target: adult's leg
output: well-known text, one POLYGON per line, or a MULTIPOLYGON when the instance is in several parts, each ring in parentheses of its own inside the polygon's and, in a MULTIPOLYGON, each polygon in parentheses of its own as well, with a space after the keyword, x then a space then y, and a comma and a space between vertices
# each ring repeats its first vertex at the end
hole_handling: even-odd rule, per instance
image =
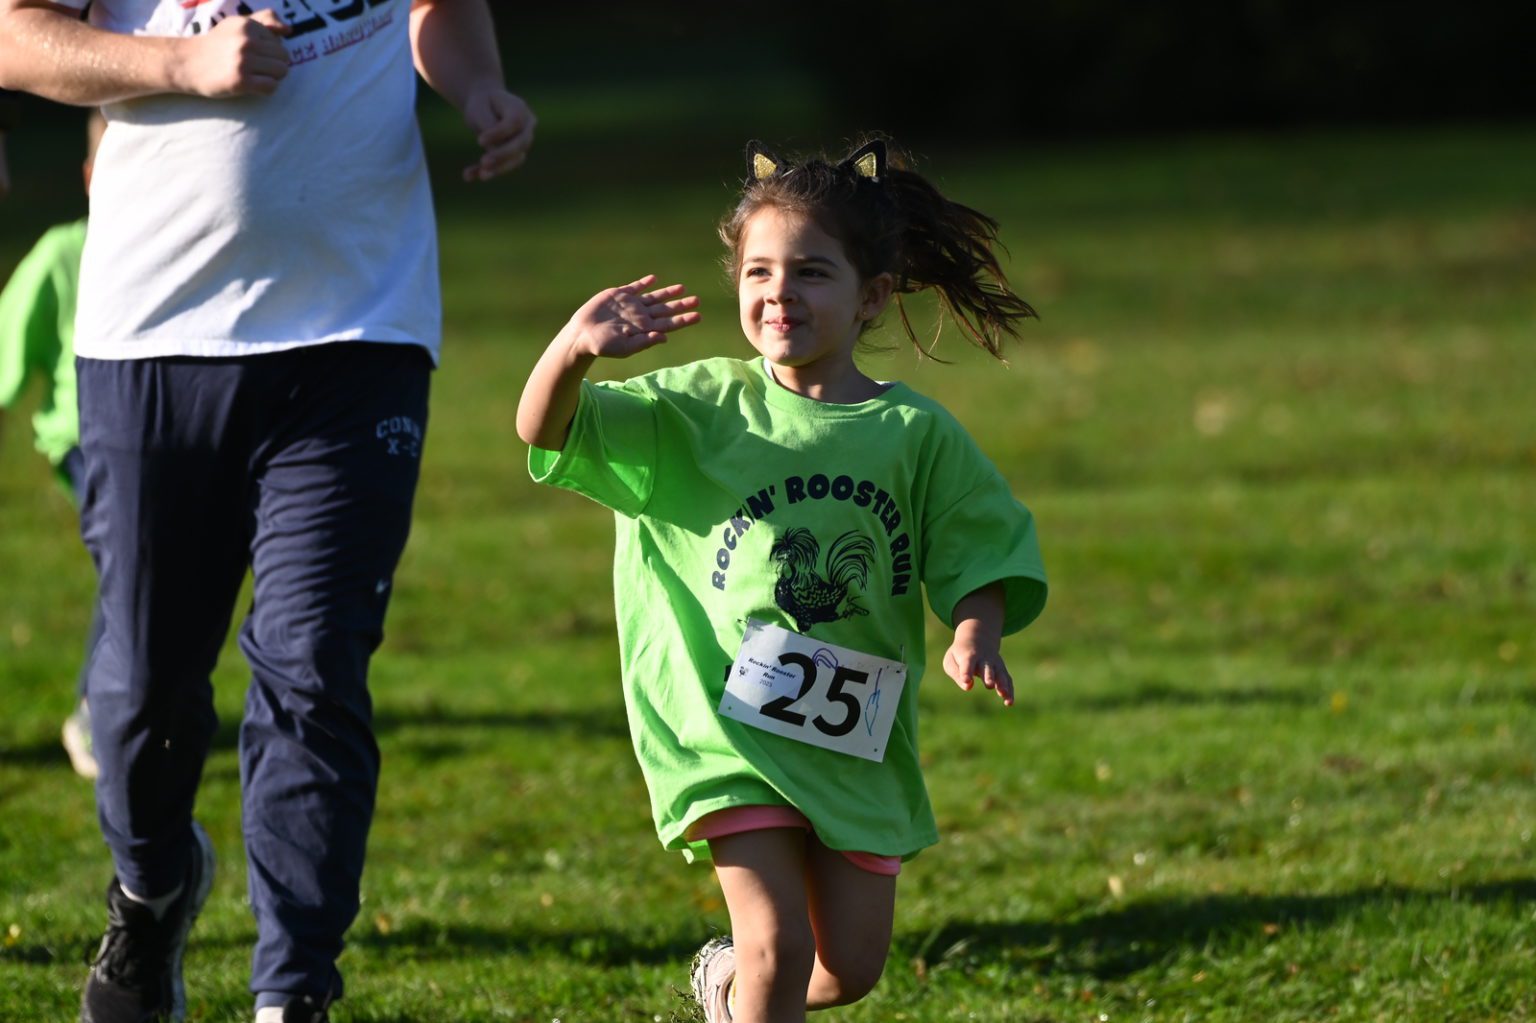
POLYGON ((811 1010, 854 1003, 872 991, 881 974, 889 952, 893 923, 896 877, 874 874, 851 863, 841 852, 827 848, 813 835, 807 837, 806 874, 811 924, 816 938, 816 963, 808 988, 807 1005, 811 1010))
POLYGON ((227 629, 245 566, 250 514, 244 462, 230 452, 239 432, 235 411, 242 368, 227 361, 160 359, 119 361, 78 360, 84 478, 81 513, 81 533, 98 569, 102 635, 92 649, 87 675, 94 749, 100 768, 96 786, 100 821, 122 887, 148 899, 172 893, 186 878, 193 844, 190 815, 215 721, 209 677, 227 629))
POLYGON ((393 575, 407 539, 426 416, 430 361, 415 347, 343 343, 283 354, 289 375, 261 451, 260 493, 253 547, 254 603, 239 640, 253 672, 241 734, 244 827, 252 907, 259 927, 251 983, 260 1008, 305 995, 328 1001, 342 992, 335 965, 345 931, 354 919, 379 768, 366 675, 370 656, 380 643, 393 575))
MULTIPOLYGON (((83 702, 86 698, 89 664, 95 647, 104 632, 99 592, 92 597, 91 617, 84 648, 84 656, 77 681, 77 699, 83 702)), ((85 476, 84 456, 77 444, 69 450, 59 464, 59 470, 70 491, 75 497, 77 505, 82 501, 85 476)))
POLYGON ((815 938, 807 912, 805 831, 797 828, 775 828, 735 834, 709 840, 711 853, 731 918, 736 960, 734 1023, 802 1023, 805 1018, 807 991, 816 957, 815 938))
POLYGON ((101 642, 105 628, 99 592, 92 600, 91 618, 84 644, 84 654, 80 671, 77 680, 77 700, 82 703, 86 701, 88 693, 89 670, 96 646, 101 642))

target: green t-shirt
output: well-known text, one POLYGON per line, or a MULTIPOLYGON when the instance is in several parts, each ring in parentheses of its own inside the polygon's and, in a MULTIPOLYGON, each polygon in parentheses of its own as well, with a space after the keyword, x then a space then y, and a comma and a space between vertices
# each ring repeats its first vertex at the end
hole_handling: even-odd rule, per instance
POLYGON ((56 467, 78 442, 79 433, 73 343, 78 277, 87 224, 84 220, 50 228, 17 267, 0 295, 0 408, 10 408, 35 373, 46 387, 41 404, 33 419, 36 446, 56 467))
POLYGON ((707 845, 683 837, 690 824, 709 812, 741 805, 789 804, 807 816, 828 847, 906 857, 939 838, 918 760, 917 689, 925 666, 923 589, 934 612, 947 624, 957 600, 992 581, 1006 584, 1006 632, 1027 626, 1043 608, 1047 589, 1032 517, 961 426, 941 406, 897 382, 871 401, 850 405, 826 404, 796 394, 773 382, 761 360, 710 359, 617 383, 586 384, 563 451, 531 450, 533 478, 581 493, 616 511, 615 595, 625 697, 634 747, 648 786, 659 839, 668 847, 707 857, 707 845), (907 665, 907 678, 882 763, 822 749, 717 715, 725 680, 750 617, 907 665))

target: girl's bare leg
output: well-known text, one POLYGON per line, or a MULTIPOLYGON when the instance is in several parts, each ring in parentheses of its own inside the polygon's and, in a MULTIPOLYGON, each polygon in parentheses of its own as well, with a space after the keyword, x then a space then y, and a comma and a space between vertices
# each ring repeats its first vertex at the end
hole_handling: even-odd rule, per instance
POLYGON ((892 931, 897 877, 874 874, 855 866, 839 852, 826 847, 812 835, 806 841, 806 880, 811 924, 815 936, 816 960, 806 996, 807 1008, 818 1009, 857 1002, 872 990, 881 975, 888 955, 892 931))
POLYGON ((805 832, 791 827, 747 832, 710 840, 711 853, 731 918, 736 961, 734 1023, 804 1023, 806 996, 816 961, 816 942, 807 910, 806 868, 807 842, 805 832))

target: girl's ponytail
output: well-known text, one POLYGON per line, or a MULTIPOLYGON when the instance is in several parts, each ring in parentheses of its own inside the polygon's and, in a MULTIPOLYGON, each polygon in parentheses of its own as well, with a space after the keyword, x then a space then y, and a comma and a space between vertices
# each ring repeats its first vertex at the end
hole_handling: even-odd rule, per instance
POLYGON ((755 143, 748 147, 748 183, 734 212, 720 225, 720 234, 728 249, 727 266, 734 279, 739 269, 739 248, 747 221, 765 206, 806 215, 843 244, 860 275, 866 280, 890 272, 903 329, 918 351, 932 357, 932 342, 925 347, 914 331, 900 296, 932 288, 970 341, 1001 360, 1004 337, 1017 335, 1017 321, 1038 315, 1028 303, 1011 290, 996 256, 998 222, 978 211, 947 199, 923 176, 905 168, 902 156, 890 152, 883 138, 864 143, 838 164, 819 158, 788 166, 755 143))
POLYGON ((942 309, 951 315, 970 341, 1001 360, 1004 336, 1017 336, 1017 321, 1038 315, 1030 304, 1011 290, 996 255, 998 221, 974 209, 946 198, 920 174, 901 168, 892 168, 882 183, 902 223, 900 271, 896 281, 896 301, 906 335, 926 354, 932 355, 931 344, 925 348, 917 339, 900 296, 931 288, 937 292, 942 309))

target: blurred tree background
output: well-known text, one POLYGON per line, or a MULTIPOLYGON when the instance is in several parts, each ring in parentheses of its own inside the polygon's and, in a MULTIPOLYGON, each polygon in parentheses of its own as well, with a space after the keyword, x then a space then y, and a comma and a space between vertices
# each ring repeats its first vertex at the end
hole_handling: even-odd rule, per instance
POLYGON ((751 107, 793 83, 835 125, 878 127, 918 141, 1005 140, 1090 133, 1409 122, 1521 117, 1536 110, 1535 7, 1478 0, 1457 4, 1379 0, 1161 0, 1047 0, 945 4, 904 0, 875 3, 797 1, 775 5, 673 4, 664 18, 642 6, 602 9, 576 4, 504 19, 505 46, 514 78, 537 82, 606 83, 620 90, 639 80, 680 77, 713 79, 749 119, 751 107))
MULTIPOLYGON (((1529 118, 1536 110, 1536 6, 1476 0, 1454 4, 1381 0, 1160 0, 1045 0, 944 5, 907 0, 867 3, 789 1, 769 6, 689 2, 666 6, 577 4, 524 7, 494 3, 510 84, 537 99, 542 93, 581 94, 606 107, 643 96, 627 124, 600 119, 611 141, 666 140, 666 151, 681 158, 718 150, 722 133, 734 148, 773 111, 780 144, 817 143, 877 128, 919 145, 1218 129, 1261 129, 1529 118)), ((26 135, 51 134, 63 116, 28 100, 26 135)), ((26 142, 16 139, 13 158, 25 164, 26 142)), ((625 173, 655 172, 654 160, 625 173)))
POLYGON ((826 3, 824 15, 839 22, 834 32, 815 37, 825 46, 809 66, 823 68, 830 101, 836 109, 856 119, 895 115, 902 130, 924 135, 1017 138, 1088 133, 1402 122, 1529 115, 1536 100, 1536 67, 1527 57, 1536 21, 1529 4, 1289 0, 1172 0, 1128 3, 1111 0, 1039 0, 1035 2, 940 5, 904 2, 880 6, 896 16, 872 17, 867 5, 826 3), (826 43, 868 34, 868 45, 842 51, 826 43))

